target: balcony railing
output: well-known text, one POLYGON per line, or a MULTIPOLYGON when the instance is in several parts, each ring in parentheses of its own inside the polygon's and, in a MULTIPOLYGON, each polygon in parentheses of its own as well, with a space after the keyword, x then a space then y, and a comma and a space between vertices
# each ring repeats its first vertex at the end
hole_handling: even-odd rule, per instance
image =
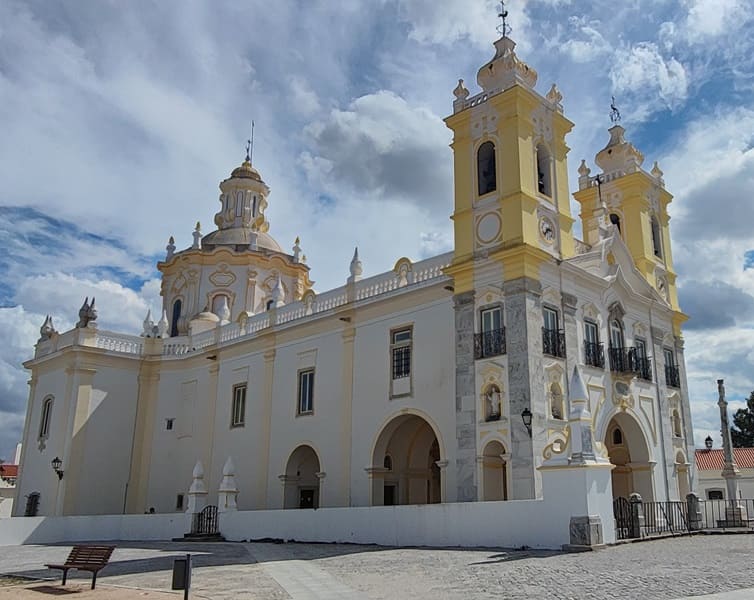
POLYGON ((563 358, 566 356, 565 331, 561 330, 552 330, 542 327, 543 349, 543 353, 547 355, 563 358))
POLYGON ((651 359, 639 353, 635 347, 619 348, 610 347, 609 351, 611 371, 619 373, 630 373, 640 378, 648 381, 652 381, 651 366, 651 359))
POLYGON ((505 327, 493 330, 475 334, 474 339, 474 353, 475 359, 480 359, 505 354, 506 352, 505 327))
POLYGON ((672 365, 665 365, 665 373, 666 385, 670 387, 679 388, 681 387, 680 380, 680 375, 678 366, 672 365))
POLYGON ((604 368, 605 364, 604 348, 602 343, 595 343, 585 342, 584 349, 585 353, 584 360, 585 364, 591 366, 599 368, 604 368))

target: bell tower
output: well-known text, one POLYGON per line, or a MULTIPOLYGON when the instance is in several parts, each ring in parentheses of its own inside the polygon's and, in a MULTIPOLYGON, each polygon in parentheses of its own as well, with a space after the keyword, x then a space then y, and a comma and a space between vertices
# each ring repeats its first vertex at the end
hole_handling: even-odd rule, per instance
POLYGON ((630 252, 635 265, 644 277, 668 303, 678 316, 674 325, 678 330, 685 318, 680 311, 676 285, 676 274, 673 267, 669 226, 668 206, 673 196, 666 190, 662 172, 656 162, 650 172, 643 170, 644 155, 625 139, 625 129, 618 124, 619 117, 614 119, 614 124, 609 130, 610 138, 607 144, 594 158, 602 173, 591 177, 591 171, 583 160, 579 170, 579 190, 573 195, 581 206, 581 218, 585 241, 592 245, 599 241, 603 226, 610 224, 615 226, 630 252))
POLYGON ((455 198, 454 212, 455 256, 449 272, 455 279, 455 288, 458 293, 473 288, 474 258, 482 254, 503 263, 506 280, 523 277, 539 280, 539 264, 551 258, 566 258, 574 255, 573 220, 570 214, 566 156, 569 149, 564 138, 574 125, 563 115, 562 97, 554 83, 545 97, 536 92, 537 72, 516 56, 514 41, 504 33, 494 44, 495 56, 478 70, 477 81, 482 91, 472 97, 461 79, 454 91, 453 114, 444 120, 454 134, 452 145, 454 156, 455 198))

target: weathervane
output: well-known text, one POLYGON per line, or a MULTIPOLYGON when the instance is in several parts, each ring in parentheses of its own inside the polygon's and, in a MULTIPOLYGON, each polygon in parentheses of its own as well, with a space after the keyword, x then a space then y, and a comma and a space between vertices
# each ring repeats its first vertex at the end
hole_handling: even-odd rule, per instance
POLYGON ((611 107, 610 119, 613 124, 616 125, 621 121, 621 115, 615 103, 615 98, 613 95, 611 98, 611 102, 610 109, 611 107))
POLYGON ((508 12, 505 6, 505 2, 501 0, 500 5, 500 11, 498 15, 501 20, 501 22, 496 29, 499 34, 504 38, 511 32, 511 28, 507 22, 508 12))
POLYGON ((251 130, 250 139, 247 140, 246 151, 246 161, 251 162, 253 154, 254 130, 254 122, 252 119, 251 126, 251 130))

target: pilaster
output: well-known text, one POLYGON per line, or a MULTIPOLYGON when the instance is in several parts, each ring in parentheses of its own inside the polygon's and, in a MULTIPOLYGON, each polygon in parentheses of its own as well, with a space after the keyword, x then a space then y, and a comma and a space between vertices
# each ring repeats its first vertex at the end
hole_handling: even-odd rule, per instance
MULTIPOLYGON (((355 326, 349 324, 341 333, 343 343, 341 393, 342 401, 341 412, 341 430, 340 434, 341 440, 342 474, 342 493, 340 503, 344 506, 351 506, 351 480, 350 476, 352 447, 352 416, 354 353, 354 342, 356 334, 355 326)), ((320 506, 323 506, 321 494, 322 485, 320 485, 320 506)))
POLYGON ((456 394, 455 412, 456 418, 456 440, 457 444, 456 459, 457 502, 477 501, 476 462, 476 405, 474 359, 474 291, 454 295, 455 327, 456 384, 455 388, 456 394))
POLYGON ((259 510, 273 505, 269 500, 269 465, 271 430, 272 402, 274 378, 274 368, 276 351, 274 347, 274 337, 270 346, 264 353, 264 378, 262 404, 262 426, 260 438, 261 450, 260 462, 261 480, 263 484, 257 490, 256 506, 259 510))
POLYGON ((535 457, 541 456, 546 436, 542 430, 546 421, 546 404, 541 392, 544 378, 542 352, 541 284, 537 281, 526 277, 505 282, 503 290, 506 298, 505 307, 506 338, 508 361, 508 386, 511 423, 511 499, 527 499, 541 497, 541 478, 536 470, 535 457), (532 423, 533 437, 526 429, 519 415, 527 408, 533 413, 532 423))
POLYGON ((129 475, 127 485, 125 513, 141 514, 147 508, 147 497, 149 482, 155 419, 155 411, 158 397, 160 377, 158 367, 153 363, 143 362, 138 377, 138 386, 134 436, 129 475))

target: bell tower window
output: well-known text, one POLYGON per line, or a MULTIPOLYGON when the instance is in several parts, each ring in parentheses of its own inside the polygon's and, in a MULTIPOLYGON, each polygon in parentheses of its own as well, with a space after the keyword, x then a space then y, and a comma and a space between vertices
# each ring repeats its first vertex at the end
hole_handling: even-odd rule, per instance
POLYGON ((477 164, 478 194, 481 196, 496 190, 496 170, 495 147, 492 142, 488 141, 480 146, 477 152, 477 164))
POLYGON ((178 336, 178 322, 181 315, 182 305, 182 301, 178 298, 174 303, 172 308, 171 329, 170 337, 174 337, 178 336))
POLYGON ((656 216, 651 216, 651 227, 653 247, 653 252, 656 257, 662 258, 661 238, 659 222, 656 216))
POLYGON ((550 156, 549 152, 545 146, 541 144, 537 146, 536 152, 537 172, 537 188, 539 193, 552 198, 552 182, 550 160, 550 156))

